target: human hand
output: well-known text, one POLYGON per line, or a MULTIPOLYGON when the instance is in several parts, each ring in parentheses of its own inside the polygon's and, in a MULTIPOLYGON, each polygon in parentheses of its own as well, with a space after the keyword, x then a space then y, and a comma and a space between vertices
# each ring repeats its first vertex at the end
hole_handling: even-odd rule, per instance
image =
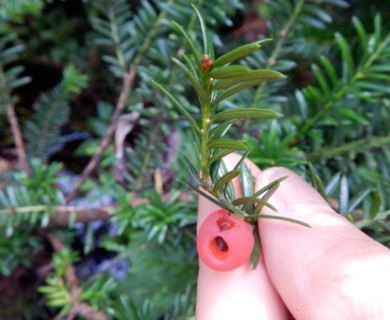
MULTIPOLYGON (((256 181, 255 190, 283 176, 288 176, 271 198, 269 202, 277 208, 277 214, 265 206, 262 213, 289 217, 308 223, 313 228, 307 228, 293 223, 272 219, 259 219, 258 224, 261 242, 261 256, 256 270, 251 270, 249 263, 231 271, 221 272, 211 269, 200 261, 196 314, 196 320, 283 320, 287 319, 344 320, 390 319, 390 250, 367 236, 347 220, 333 211, 323 198, 308 184, 296 174, 285 168, 272 168, 261 172, 252 162, 247 162, 256 181)), ((207 216, 219 207, 204 198, 199 197, 198 228, 207 216)), ((224 160, 228 169, 232 169, 240 158, 236 155, 230 155, 224 160)), ((234 181, 236 193, 239 189, 239 181, 234 181)))

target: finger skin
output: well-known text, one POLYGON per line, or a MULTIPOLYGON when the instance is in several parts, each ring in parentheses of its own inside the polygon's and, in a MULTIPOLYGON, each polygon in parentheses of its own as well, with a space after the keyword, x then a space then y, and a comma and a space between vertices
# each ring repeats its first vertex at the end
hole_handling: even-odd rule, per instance
MULTIPOLYGON (((278 295, 272 286, 264 267, 262 259, 255 271, 251 270, 249 263, 232 271, 224 272, 219 272, 211 269, 205 265, 200 260, 197 293, 196 320, 234 320, 240 319, 251 320, 282 320, 287 319, 287 311, 278 295)), ((198 222, 198 229, 208 214, 219 208, 208 200, 202 197, 199 198, 198 222)), ((230 155, 225 160, 226 166, 231 170, 240 159, 240 156, 236 155, 230 155)), ((252 163, 247 162, 254 176, 260 173, 259 169, 252 163)), ((234 185, 236 192, 240 192, 239 183, 236 179, 234 185)))
MULTIPOLYGON (((292 223, 270 219, 259 219, 259 227, 264 260, 269 275, 273 284, 294 317, 299 320, 313 319, 317 320, 340 319, 345 320, 390 319, 390 305, 388 301, 390 294, 390 251, 364 234, 343 217, 334 212, 314 189, 296 174, 284 168, 271 168, 261 173, 256 183, 257 189, 280 177, 287 175, 289 178, 282 182, 279 188, 269 201, 279 210, 277 214, 301 220, 310 224, 313 228, 308 228, 292 223)), ((265 208, 263 214, 276 214, 269 209, 265 208)))

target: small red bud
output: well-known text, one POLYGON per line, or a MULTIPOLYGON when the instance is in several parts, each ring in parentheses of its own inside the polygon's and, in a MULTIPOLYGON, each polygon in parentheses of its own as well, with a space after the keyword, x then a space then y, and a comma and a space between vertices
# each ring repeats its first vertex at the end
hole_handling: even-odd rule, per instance
POLYGON ((207 72, 211 70, 212 66, 212 60, 209 55, 205 54, 202 58, 201 65, 201 69, 203 72, 207 72))

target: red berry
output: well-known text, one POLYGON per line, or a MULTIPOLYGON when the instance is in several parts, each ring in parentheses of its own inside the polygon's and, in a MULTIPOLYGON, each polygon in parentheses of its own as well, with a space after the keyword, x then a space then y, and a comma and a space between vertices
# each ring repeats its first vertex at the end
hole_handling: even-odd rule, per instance
POLYGON ((199 230, 197 240, 197 248, 200 259, 208 266, 213 269, 219 271, 230 271, 244 264, 249 260, 254 244, 254 238, 249 224, 235 215, 224 209, 220 209, 211 213, 203 222, 199 230))

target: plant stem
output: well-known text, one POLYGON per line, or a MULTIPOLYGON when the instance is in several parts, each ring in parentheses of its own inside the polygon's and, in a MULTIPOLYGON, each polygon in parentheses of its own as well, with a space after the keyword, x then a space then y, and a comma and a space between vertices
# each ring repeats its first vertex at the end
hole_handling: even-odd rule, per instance
MULTIPOLYGON (((112 218, 112 212, 120 208, 118 204, 114 204, 112 205, 104 206, 96 208, 85 208, 77 206, 61 205, 32 205, 13 207, 9 207, 0 209, 0 215, 29 214, 33 212, 51 212, 50 217, 49 226, 56 227, 64 227, 69 226, 69 221, 72 220, 76 222, 87 223, 99 220, 106 221, 112 218)), ((148 204, 149 200, 145 198, 131 197, 131 201, 129 205, 133 207, 143 204, 148 204)), ((191 201, 192 192, 183 192, 179 197, 180 201, 188 203, 191 201)), ((170 194, 164 194, 162 198, 164 202, 169 198, 170 194)))
POLYGON ((325 114, 329 112, 331 108, 335 105, 335 103, 341 99, 343 95, 347 92, 348 88, 353 85, 357 81, 365 77, 366 71, 375 61, 378 58, 382 51, 386 49, 390 42, 390 35, 388 35, 376 49, 372 54, 369 59, 365 62, 361 68, 356 70, 355 74, 343 85, 341 87, 337 92, 330 96, 328 100, 321 109, 319 109, 313 117, 307 120, 305 124, 297 133, 294 140, 297 141, 303 136, 305 135, 307 131, 313 127, 325 114))
POLYGON ((369 139, 363 139, 351 142, 338 147, 334 147, 322 149, 319 151, 314 152, 308 155, 307 157, 309 161, 315 161, 321 159, 321 160, 335 157, 335 156, 339 155, 353 151, 358 152, 362 152, 373 149, 380 148, 386 145, 390 144, 390 136, 385 136, 383 137, 373 137, 369 139))
POLYGON ((10 124, 11 130, 13 136, 20 165, 23 171, 27 174, 29 174, 29 168, 26 155, 25 148, 21 132, 16 114, 14 109, 14 105, 11 103, 6 106, 8 120, 10 124))
POLYGON ((119 31, 117 26, 116 21, 115 13, 112 6, 108 6, 107 11, 108 9, 108 17, 110 22, 111 32, 111 36, 114 43, 114 44, 117 60, 118 61, 120 66, 125 70, 126 70, 126 60, 120 47, 121 41, 121 39, 119 35, 119 31))
POLYGON ((206 98, 205 99, 205 104, 201 106, 201 168, 201 178, 205 185, 204 187, 208 186, 209 187, 211 186, 210 169, 210 165, 209 160, 211 155, 210 154, 209 142, 210 138, 210 130, 211 120, 210 122, 212 108, 211 89, 211 79, 206 76, 203 79, 203 86, 206 98))
POLYGON ((138 173, 137 171, 137 176, 134 188, 132 188, 134 192, 139 191, 141 190, 143 186, 143 182, 145 178, 145 175, 155 150, 155 145, 157 138, 156 132, 152 131, 149 137, 150 139, 148 141, 146 149, 144 150, 143 159, 143 163, 138 173))
MULTIPOLYGON (((275 65, 283 45, 287 38, 288 33, 289 33, 291 28, 295 22, 302 10, 305 0, 299 0, 299 2, 295 5, 294 10, 292 14, 280 32, 280 35, 277 41, 274 49, 267 61, 266 68, 267 69, 275 65)), ((266 84, 264 81, 258 88, 255 93, 255 95, 251 107, 255 107, 260 100, 266 84)))
POLYGON ((75 196, 82 185, 95 168, 99 162, 102 157, 104 151, 108 146, 112 138, 120 116, 127 105, 128 96, 130 91, 133 86, 135 80, 136 74, 136 66, 132 64, 127 75, 124 80, 119 98, 116 107, 115 111, 112 117, 110 125, 105 134, 95 154, 91 159, 88 164, 84 169, 79 179, 70 192, 66 198, 66 202, 69 202, 75 196))
MULTIPOLYGON (((81 299, 82 289, 79 285, 79 281, 77 277, 75 269, 72 263, 68 263, 66 271, 64 275, 63 274, 63 279, 66 285, 66 289, 69 293, 71 297, 72 301, 72 305, 71 310, 67 312, 68 318, 72 319, 78 316, 80 316, 88 320, 109 320, 109 317, 104 314, 90 305, 80 301, 81 299)), ((53 233, 41 231, 41 235, 45 236, 51 245, 56 252, 60 252, 64 249, 64 245, 58 236, 53 233)))
MULTIPOLYGON (((187 26, 186 30, 190 31, 191 30, 193 29, 196 21, 196 15, 194 11, 191 16, 191 18, 187 26)), ((203 3, 203 0, 199 0, 196 5, 196 6, 198 9, 198 10, 202 7, 203 3)))
POLYGON ((209 125, 210 120, 209 115, 205 112, 202 113, 201 122, 202 127, 201 130, 201 177, 204 182, 208 181, 210 173, 209 168, 209 146, 208 148, 209 135, 210 123, 209 125))
MULTIPOLYGON (((152 28, 148 33, 140 47, 139 46, 138 52, 133 61, 134 64, 137 65, 141 62, 141 60, 144 56, 146 51, 150 48, 151 43, 156 36, 157 34, 160 30, 160 25, 163 19, 166 17, 167 13, 166 11, 162 10, 157 17, 155 22, 152 28)), ((167 7, 171 5, 176 1, 172 0, 171 0, 166 3, 167 7)))
POLYGON ((339 89, 339 91, 334 94, 334 95, 330 97, 329 101, 325 103, 323 107, 316 112, 314 116, 306 121, 303 127, 301 127, 299 131, 296 133, 295 138, 291 140, 293 141, 297 141, 323 117, 334 105, 344 94, 347 90, 356 80, 356 78, 355 80, 356 73, 354 77, 353 77, 339 89))

